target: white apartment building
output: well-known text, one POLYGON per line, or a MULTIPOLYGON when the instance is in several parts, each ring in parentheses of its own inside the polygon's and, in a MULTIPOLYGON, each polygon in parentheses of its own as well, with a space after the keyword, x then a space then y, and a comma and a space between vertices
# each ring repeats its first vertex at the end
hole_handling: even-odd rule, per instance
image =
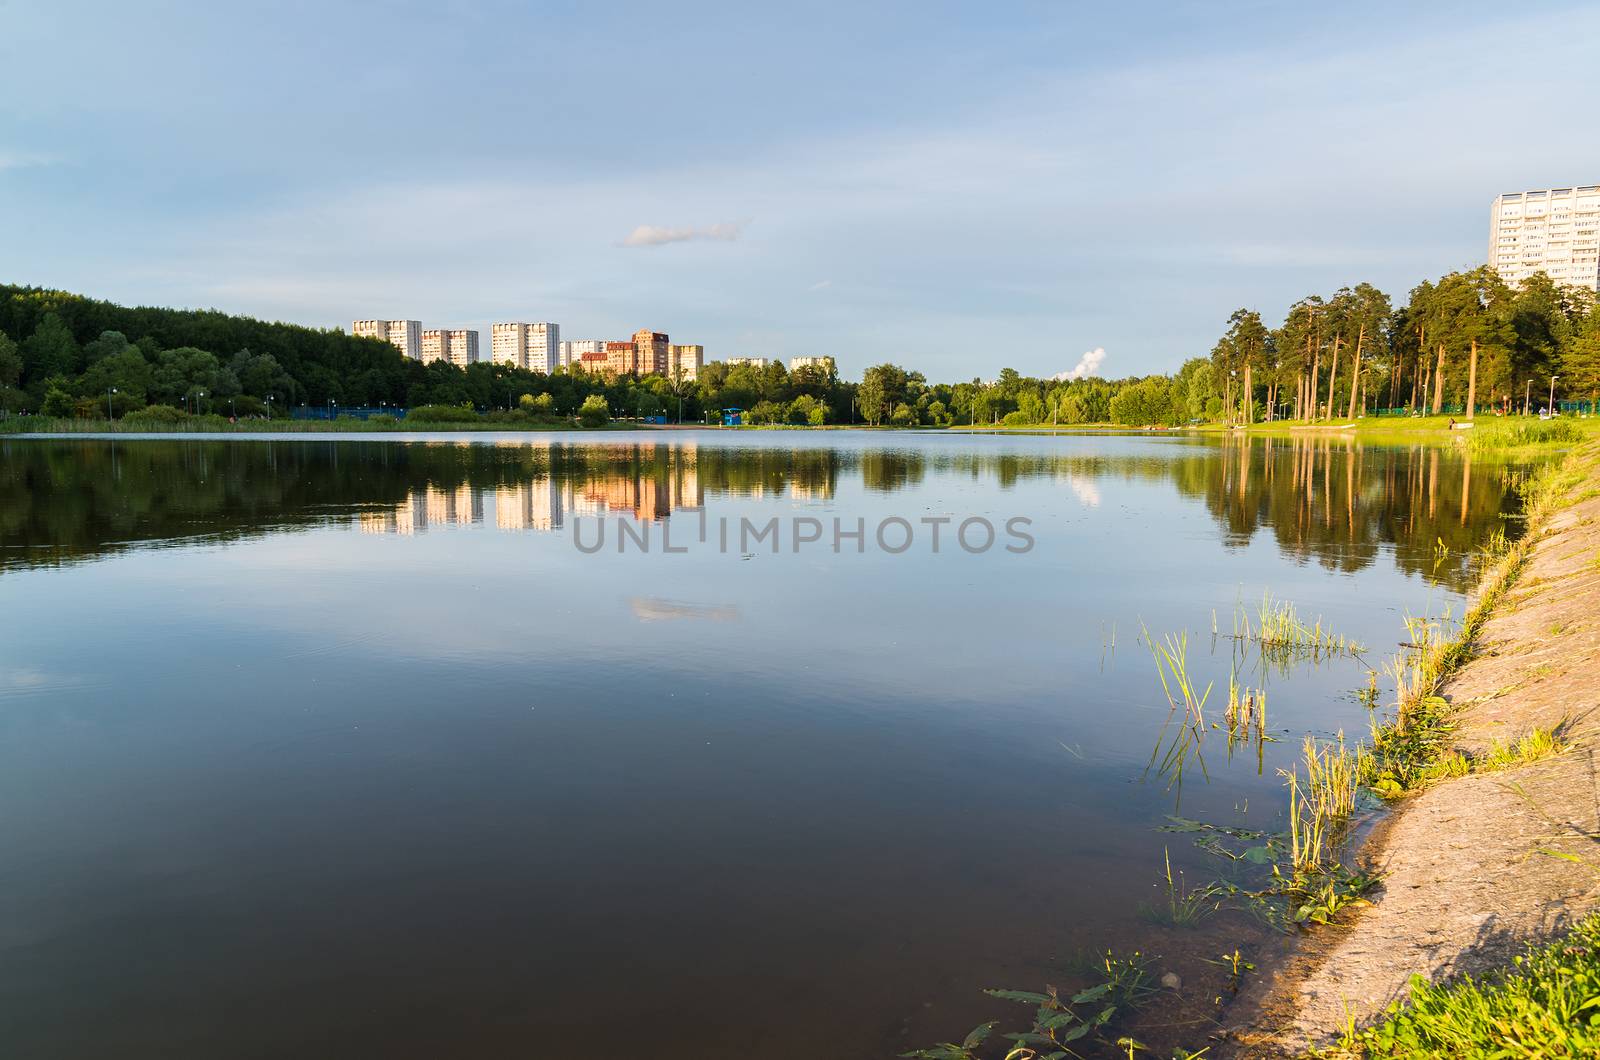
POLYGON ((695 381, 704 363, 704 346, 696 344, 670 344, 667 377, 672 380, 695 381))
POLYGON ((519 322, 493 323, 491 357, 494 362, 551 374, 563 362, 561 351, 566 344, 561 342, 559 325, 551 322, 527 323, 519 322))
POLYGON ((758 368, 762 368, 771 362, 769 358, 751 356, 753 357, 730 357, 725 359, 724 363, 730 367, 742 365, 758 368))
POLYGON ((421 361, 426 364, 440 359, 462 367, 479 361, 479 334, 476 330, 454 329, 429 329, 421 332, 421 361))
POLYGON ((1497 196, 1492 205, 1488 263, 1505 282, 1515 285, 1536 272, 1544 272, 1557 283, 1600 290, 1600 185, 1508 193, 1497 196))
POLYGON ((836 370, 835 359, 830 356, 799 356, 788 359, 788 370, 792 372, 803 367, 819 368, 830 374, 836 370))
POLYGON ((359 337, 371 337, 388 341, 407 357, 413 359, 421 359, 421 322, 416 320, 355 320, 352 325, 352 334, 359 337))

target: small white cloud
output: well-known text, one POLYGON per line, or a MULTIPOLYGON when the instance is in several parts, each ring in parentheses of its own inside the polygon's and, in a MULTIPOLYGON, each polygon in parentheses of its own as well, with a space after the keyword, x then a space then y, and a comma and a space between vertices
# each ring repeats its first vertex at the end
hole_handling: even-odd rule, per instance
POLYGON ((11 153, 0 151, 0 171, 50 165, 55 163, 55 159, 44 155, 24 153, 11 153))
POLYGON ((746 222, 722 222, 703 227, 675 227, 648 225, 637 226, 619 245, 626 247, 648 247, 680 242, 703 240, 718 241, 735 241, 741 234, 746 222))
POLYGON ((1106 350, 1098 347, 1085 353, 1071 370, 1058 373, 1051 378, 1055 381, 1061 381, 1083 379, 1097 374, 1099 369, 1106 357, 1106 350))
POLYGON ((807 290, 814 291, 819 291, 827 289, 831 287, 832 283, 831 279, 825 279, 811 285, 807 290))

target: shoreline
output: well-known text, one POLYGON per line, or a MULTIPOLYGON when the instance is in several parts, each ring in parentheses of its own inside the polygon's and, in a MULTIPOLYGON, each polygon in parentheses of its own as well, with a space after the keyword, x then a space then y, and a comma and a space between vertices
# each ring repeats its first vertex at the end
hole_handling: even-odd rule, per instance
POLYGON ((1514 740, 1538 728, 1560 730, 1569 745, 1565 751, 1499 772, 1475 773, 1435 782, 1380 816, 1356 847, 1357 862, 1383 874, 1370 903, 1345 921, 1305 935, 1237 1004, 1221 1056, 1260 1058, 1291 1056, 1335 1045, 1348 1029, 1370 1025, 1408 994, 1413 973, 1433 982, 1503 967, 1530 945, 1551 940, 1600 904, 1600 867, 1590 849, 1600 831, 1600 683, 1584 677, 1600 668, 1600 623, 1587 603, 1600 588, 1600 447, 1590 442, 1570 452, 1561 468, 1582 478, 1529 524, 1524 557, 1471 640, 1471 657, 1445 681, 1441 695, 1458 709, 1450 746, 1471 755, 1514 740))

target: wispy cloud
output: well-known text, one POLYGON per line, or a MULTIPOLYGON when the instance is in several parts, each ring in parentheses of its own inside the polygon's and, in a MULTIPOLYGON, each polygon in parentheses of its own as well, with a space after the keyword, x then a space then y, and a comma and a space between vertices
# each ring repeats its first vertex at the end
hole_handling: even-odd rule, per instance
POLYGON ((832 279, 825 279, 811 285, 807 290, 814 291, 819 291, 827 289, 832 286, 832 279))
POLYGON ((1052 377, 1054 381, 1061 381, 1083 379, 1095 375, 1106 358, 1106 351, 1102 348, 1098 347, 1084 353, 1076 365, 1071 369, 1057 374, 1052 377))
POLYGON ((702 227, 680 227, 641 225, 635 228, 619 245, 626 247, 651 247, 673 243, 705 240, 710 241, 733 241, 739 238, 745 226, 745 221, 717 223, 702 227))
POLYGON ((0 151, 0 171, 50 165, 54 163, 55 159, 46 155, 14 152, 0 151))

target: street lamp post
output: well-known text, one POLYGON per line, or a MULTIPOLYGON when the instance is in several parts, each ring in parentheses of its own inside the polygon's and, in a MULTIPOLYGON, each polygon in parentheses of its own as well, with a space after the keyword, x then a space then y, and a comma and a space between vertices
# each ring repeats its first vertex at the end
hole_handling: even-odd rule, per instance
POLYGON ((107 395, 108 403, 108 422, 113 419, 112 402, 112 395, 117 394, 117 388, 113 387, 108 389, 107 395))

